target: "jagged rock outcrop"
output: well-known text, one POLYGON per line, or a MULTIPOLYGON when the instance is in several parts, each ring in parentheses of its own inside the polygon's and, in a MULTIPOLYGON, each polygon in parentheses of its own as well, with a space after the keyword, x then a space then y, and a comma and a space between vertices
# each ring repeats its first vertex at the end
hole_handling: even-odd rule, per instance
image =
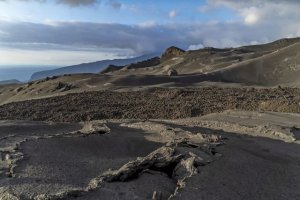
POLYGON ((153 57, 155 58, 148 59, 144 61, 139 62, 130 64, 126 66, 125 65, 125 69, 134 69, 143 68, 159 65, 160 63, 160 58, 158 57, 153 57))
POLYGON ((143 61, 138 62, 129 64, 130 65, 119 66, 113 65, 109 65, 107 68, 100 72, 102 74, 107 74, 115 72, 119 70, 137 69, 150 67, 155 66, 160 64, 160 58, 158 57, 154 57, 143 61))
POLYGON ((162 55, 161 58, 162 61, 165 61, 169 59, 183 55, 185 52, 185 51, 177 47, 173 46, 171 47, 170 47, 167 49, 165 51, 162 55))
POLYGON ((57 91, 58 90, 62 92, 71 90, 72 89, 76 88, 77 87, 71 84, 62 82, 58 82, 56 87, 55 87, 53 91, 57 91))
POLYGON ((106 74, 113 73, 111 72, 117 71, 123 68, 125 66, 110 65, 108 65, 105 69, 100 72, 100 74, 106 74))
POLYGON ((178 155, 176 154, 176 150, 173 148, 164 146, 160 148, 151 153, 147 156, 142 158, 137 158, 137 160, 132 161, 124 165, 119 169, 114 171, 109 171, 94 179, 89 183, 88 189, 93 189, 99 187, 103 182, 126 181, 140 173, 144 170, 153 168, 154 169, 159 169, 167 167, 172 164, 175 163, 179 163, 180 161, 183 157, 183 155, 178 155))

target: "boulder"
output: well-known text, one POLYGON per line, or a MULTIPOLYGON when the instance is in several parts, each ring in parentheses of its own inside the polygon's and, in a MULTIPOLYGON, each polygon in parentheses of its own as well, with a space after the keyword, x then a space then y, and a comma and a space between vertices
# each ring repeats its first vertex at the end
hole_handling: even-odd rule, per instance
POLYGON ((169 77, 170 76, 178 76, 178 72, 174 69, 169 69, 167 73, 169 77))

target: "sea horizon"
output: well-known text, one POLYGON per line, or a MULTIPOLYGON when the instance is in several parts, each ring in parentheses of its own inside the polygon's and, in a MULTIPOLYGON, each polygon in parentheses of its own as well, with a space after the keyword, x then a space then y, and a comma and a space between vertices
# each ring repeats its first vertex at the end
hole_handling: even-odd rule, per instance
POLYGON ((10 80, 15 79, 22 82, 26 82, 29 81, 32 74, 41 71, 49 70, 61 67, 59 66, 50 66, 32 65, 0 65, 0 81, 10 80))

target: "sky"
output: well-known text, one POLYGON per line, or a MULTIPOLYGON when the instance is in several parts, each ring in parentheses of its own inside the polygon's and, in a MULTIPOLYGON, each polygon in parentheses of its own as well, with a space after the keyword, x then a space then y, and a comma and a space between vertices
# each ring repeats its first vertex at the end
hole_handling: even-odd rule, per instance
POLYGON ((282 38, 300 36, 300 0, 294 0, 0 0, 0 66, 22 65, 63 66, 108 59, 133 57, 145 54, 161 52, 169 46, 177 46, 186 50, 192 50, 207 47, 215 47, 222 48, 270 42, 282 38))

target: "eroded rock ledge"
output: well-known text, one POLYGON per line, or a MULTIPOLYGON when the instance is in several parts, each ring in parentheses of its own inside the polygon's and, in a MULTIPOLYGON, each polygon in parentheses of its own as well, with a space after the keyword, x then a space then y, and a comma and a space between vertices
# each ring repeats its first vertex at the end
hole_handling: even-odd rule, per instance
MULTIPOLYGON (((49 195, 45 194, 39 195, 34 198, 34 200, 54 200, 75 198, 84 195, 89 192, 101 188, 102 185, 107 182, 125 182, 138 177, 149 170, 157 171, 165 173, 176 182, 177 187, 175 188, 174 193, 167 199, 172 199, 172 197, 176 196, 178 192, 186 186, 186 180, 196 174, 201 170, 201 167, 207 165, 215 159, 215 154, 214 147, 221 144, 220 142, 213 144, 202 144, 190 143, 184 139, 175 143, 169 143, 144 157, 140 157, 123 165, 122 167, 116 170, 109 170, 97 177, 91 180, 87 187, 83 190, 76 190, 63 193, 49 195)), ((153 199, 157 199, 157 195, 156 191, 153 191, 153 199)))

